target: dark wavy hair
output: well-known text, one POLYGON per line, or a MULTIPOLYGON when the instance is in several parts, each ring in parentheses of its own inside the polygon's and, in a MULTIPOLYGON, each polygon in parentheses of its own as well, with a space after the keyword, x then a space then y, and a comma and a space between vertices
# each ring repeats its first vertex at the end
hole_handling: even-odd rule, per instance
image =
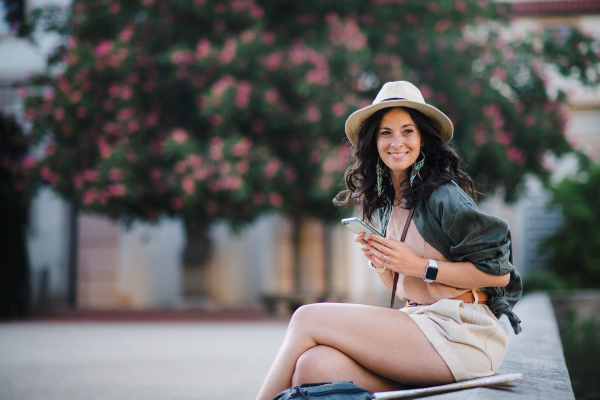
MULTIPOLYGON (((389 168, 382 163, 383 170, 382 197, 378 196, 376 181, 376 165, 379 159, 377 148, 377 137, 382 117, 394 108, 386 108, 377 111, 364 121, 359 132, 352 154, 352 162, 345 172, 345 179, 346 189, 340 192, 334 200, 334 205, 341 206, 350 204, 361 206, 364 219, 372 223, 373 215, 377 209, 392 206, 395 196, 395 192, 392 182, 389 168)), ((415 109, 404 107, 396 107, 408 112, 421 135, 422 149, 425 156, 425 162, 419 173, 420 177, 415 177, 412 187, 408 182, 408 177, 402 184, 407 187, 402 196, 406 201, 404 207, 410 209, 425 201, 437 187, 452 181, 456 182, 470 197, 477 201, 477 194, 474 187, 474 183, 470 176, 459 168, 461 160, 455 148, 450 144, 443 141, 439 133, 439 127, 435 121, 415 109)))

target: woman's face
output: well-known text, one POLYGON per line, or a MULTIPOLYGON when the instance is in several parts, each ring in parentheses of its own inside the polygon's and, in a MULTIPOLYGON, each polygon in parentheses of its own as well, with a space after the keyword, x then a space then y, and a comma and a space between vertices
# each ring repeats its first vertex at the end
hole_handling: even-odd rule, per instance
POLYGON ((377 149, 380 157, 384 164, 390 169, 394 184, 398 184, 407 178, 410 172, 409 168, 415 163, 420 153, 422 145, 421 135, 412 119, 408 113, 402 109, 398 108, 394 108, 387 113, 382 118, 377 135, 377 149))

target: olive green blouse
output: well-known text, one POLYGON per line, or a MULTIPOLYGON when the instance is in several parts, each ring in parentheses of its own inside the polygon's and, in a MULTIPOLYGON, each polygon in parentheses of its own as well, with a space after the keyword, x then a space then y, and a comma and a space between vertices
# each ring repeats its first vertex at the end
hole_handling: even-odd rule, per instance
MULTIPOLYGON (((521 333, 520 320, 511 309, 522 296, 522 282, 518 270, 513 266, 511 236, 507 222, 497 217, 480 212, 474 202, 454 181, 436 188, 426 201, 417 206, 413 215, 413 220, 423 239, 448 259, 455 262, 468 261, 472 263, 480 270, 489 274, 498 276, 510 274, 510 281, 506 287, 486 287, 485 291, 489 294, 488 306, 497 318, 504 314, 509 318, 515 334, 521 333)), ((385 236, 391 213, 391 207, 379 209, 379 220, 381 231, 385 236)))

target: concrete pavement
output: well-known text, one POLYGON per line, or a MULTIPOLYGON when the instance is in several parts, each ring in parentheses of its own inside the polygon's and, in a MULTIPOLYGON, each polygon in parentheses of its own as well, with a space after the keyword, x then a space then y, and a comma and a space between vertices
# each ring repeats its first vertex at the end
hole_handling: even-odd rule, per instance
POLYGON ((175 323, 137 322, 29 322, 0 324, 0 399, 5 400, 124 400, 198 400, 209 399, 214 400, 253 399, 258 390, 284 336, 287 322, 267 322, 175 323))
MULTIPOLYGON (((145 322, 113 322, 107 321, 105 317, 76 322, 67 320, 9 323, 0 324, 0 400, 138 400, 224 400, 253 399, 283 339, 287 325, 287 321, 257 320, 214 322, 191 322, 189 314, 183 322, 156 322, 156 315, 145 322)), ((502 388, 480 388, 432 396, 428 399, 458 400, 473 399, 530 399, 551 400, 574 399, 552 307, 548 295, 529 295, 518 303, 515 311, 523 321, 523 332, 517 336, 512 335, 507 355, 498 373, 523 373, 523 381, 502 388)))

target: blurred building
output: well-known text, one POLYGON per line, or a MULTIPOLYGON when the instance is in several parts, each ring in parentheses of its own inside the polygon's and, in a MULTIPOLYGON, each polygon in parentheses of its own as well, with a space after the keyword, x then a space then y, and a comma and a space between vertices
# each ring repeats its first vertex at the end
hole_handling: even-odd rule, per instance
MULTIPOLYGON (((77 307, 85 309, 167 308, 191 306, 244 307, 268 303, 274 310, 283 310, 288 304, 324 300, 339 300, 381 305, 387 305, 389 292, 369 269, 353 239, 353 234, 339 224, 327 225, 315 220, 304 220, 298 227, 280 217, 264 217, 237 236, 223 224, 212 226, 208 234, 214 244, 209 260, 194 266, 194 257, 190 256, 184 268, 185 230, 182 221, 164 220, 156 225, 138 224, 128 229, 103 218, 73 213, 71 207, 48 189, 43 189, 32 204, 29 237, 34 298, 38 306, 67 304, 71 290, 75 286, 77 307)), ((536 250, 539 240, 561 223, 559 215, 546 210, 547 193, 532 179, 525 194, 515 206, 507 206, 498 197, 485 200, 482 210, 501 216, 508 221, 513 231, 515 262, 523 274, 544 266, 544 257, 536 250)), ((517 35, 549 28, 559 35, 574 26, 600 39, 600 2, 591 0, 539 1, 513 1, 515 13, 510 32, 517 35)), ((39 49, 14 36, 9 25, 4 24, 0 29, 0 108, 18 117, 22 114, 17 87, 26 82, 29 75, 43 70, 45 53, 54 45, 53 37, 42 37, 39 49)), ((569 97, 570 119, 566 134, 574 146, 596 158, 600 152, 600 89, 585 88, 559 78, 549 70, 551 89, 565 88, 569 97)), ((69 5, 70 0, 32 0, 27 2, 25 11, 43 4, 69 5)), ((574 169, 572 160, 556 161, 557 179, 574 169)))

